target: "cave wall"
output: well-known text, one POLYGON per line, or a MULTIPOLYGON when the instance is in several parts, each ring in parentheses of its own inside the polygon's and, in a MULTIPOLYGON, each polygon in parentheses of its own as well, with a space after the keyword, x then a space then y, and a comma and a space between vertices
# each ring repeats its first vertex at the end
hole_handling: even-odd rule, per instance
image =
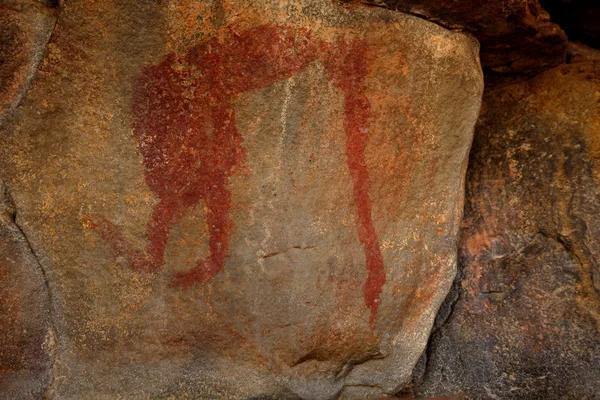
POLYGON ((123 0, 73 1, 0 0, 0 385, 3 398, 372 399, 394 395, 477 399, 594 398, 600 391, 600 275, 598 263, 600 218, 600 71, 595 4, 587 1, 533 0, 466 2, 404 0, 164 1, 137 3, 123 0), (487 89, 482 96, 482 66, 487 89))
MULTIPOLYGON (((455 276, 458 233, 463 207, 465 170, 484 85, 475 38, 455 32, 416 17, 377 7, 347 7, 323 0, 215 2, 205 1, 138 2, 106 0, 59 3, 56 23, 28 92, 0 126, 0 174, 13 204, 14 224, 25 237, 45 278, 52 337, 41 350, 50 358, 50 381, 39 381, 50 398, 149 397, 320 399, 361 399, 394 394, 405 385, 427 342, 435 315, 455 276)), ((6 285, 20 287, 10 274, 6 285)))

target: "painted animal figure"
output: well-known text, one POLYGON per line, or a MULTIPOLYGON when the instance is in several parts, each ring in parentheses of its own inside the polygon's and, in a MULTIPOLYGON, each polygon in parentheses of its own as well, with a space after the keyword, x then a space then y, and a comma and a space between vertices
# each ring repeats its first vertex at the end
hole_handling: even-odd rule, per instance
POLYGON ((175 276, 174 283, 184 287, 208 282, 223 269, 228 256, 232 224, 229 214, 231 196, 227 187, 230 176, 245 165, 242 139, 236 127, 235 111, 232 102, 236 96, 249 90, 263 88, 293 76, 315 61, 323 63, 329 79, 344 94, 347 163, 352 177, 358 236, 363 246, 367 262, 368 276, 363 288, 365 303, 370 308, 372 325, 376 314, 381 290, 386 278, 381 251, 372 219, 369 195, 369 177, 364 159, 371 105, 365 95, 365 79, 368 73, 368 52, 364 41, 344 41, 331 45, 315 37, 308 30, 270 25, 263 25, 234 35, 224 43, 212 39, 193 47, 181 59, 170 53, 160 64, 145 68, 138 80, 132 108, 133 130, 144 163, 146 183, 159 200, 146 229, 147 247, 145 251, 133 250, 118 228, 100 215, 90 215, 89 223, 111 246, 115 254, 125 257, 134 269, 153 273, 163 267, 165 249, 171 227, 202 200, 206 205, 210 256, 188 271, 175 276))

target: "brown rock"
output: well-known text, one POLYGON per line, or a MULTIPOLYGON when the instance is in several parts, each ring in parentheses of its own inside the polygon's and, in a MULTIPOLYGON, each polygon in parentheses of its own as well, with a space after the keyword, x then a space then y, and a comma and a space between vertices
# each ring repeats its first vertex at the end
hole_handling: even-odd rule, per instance
MULTIPOLYGON (((51 324, 49 294, 44 274, 21 230, 15 222, 16 210, 3 182, 0 178, 0 397, 8 399, 22 399, 43 398, 50 384, 51 355, 54 336, 51 324)), ((36 71, 55 21, 54 12, 35 1, 17 1, 1 0, 0 8, 0 128, 9 111, 15 108, 25 93, 36 71)), ((0 141, 5 138, 0 134, 0 141)))
POLYGON ((328 1, 124 2, 102 0, 64 4, 34 86, 1 133, 0 176, 5 177, 19 212, 20 224, 48 275, 54 303, 58 345, 52 392, 56 398, 107 397, 275 398, 354 399, 392 394, 404 385, 426 342, 437 309, 447 292, 455 274, 457 229, 461 214, 466 158, 480 102, 482 81, 475 40, 419 19, 379 8, 347 9, 328 1))
POLYGON ((460 254, 461 278, 445 309, 448 322, 434 335, 427 354, 427 370, 418 392, 424 395, 457 395, 469 398, 527 399, 596 398, 600 390, 600 200, 600 65, 597 60, 564 65, 544 73, 528 82, 490 91, 484 97, 484 110, 478 124, 467 179, 467 203, 460 254))
POLYGON ((26 91, 32 79, 43 56, 44 50, 53 28, 56 18, 53 10, 44 6, 35 0, 0 0, 0 54, 0 124, 5 119, 6 113, 17 105, 26 91))
POLYGON ((0 397, 6 399, 23 399, 42 398, 50 382, 51 354, 53 335, 50 323, 50 307, 45 277, 23 234, 14 221, 15 209, 1 180, 0 183, 0 397))
POLYGON ((377 5, 414 14, 450 28, 463 30, 472 33, 481 43, 481 58, 482 66, 494 72, 527 74, 531 75, 564 62, 566 51, 567 37, 557 24, 551 22, 548 14, 540 5, 538 0, 493 0, 487 1, 471 0, 357 0, 364 3, 377 5))

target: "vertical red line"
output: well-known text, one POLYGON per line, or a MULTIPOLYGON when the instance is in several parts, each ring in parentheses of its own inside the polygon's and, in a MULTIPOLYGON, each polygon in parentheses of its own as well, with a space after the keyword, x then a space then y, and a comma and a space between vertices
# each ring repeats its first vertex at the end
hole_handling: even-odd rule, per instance
POLYGON ((344 125, 346 140, 346 147, 347 163, 353 183, 353 194, 356 211, 356 219, 357 233, 365 254, 367 271, 368 275, 362 289, 365 303, 370 310, 370 326, 374 329, 383 286, 386 281, 385 268, 377 234, 372 217, 371 201, 369 196, 370 180, 364 154, 368 139, 368 124, 371 114, 370 103, 365 93, 366 89, 365 79, 368 74, 368 61, 366 43, 358 41, 351 44, 343 43, 327 62, 334 82, 344 94, 345 100, 345 116, 344 125))
POLYGON ((347 162, 353 183, 353 193, 356 210, 356 223, 358 236, 365 253, 368 275, 363 287, 363 292, 365 303, 370 310, 370 325, 374 327, 379 305, 381 292, 386 280, 383 258, 380 248, 379 242, 372 217, 371 201, 369 196, 370 182, 364 155, 368 137, 367 121, 370 113, 368 101, 362 92, 362 88, 359 92, 346 95, 345 127, 347 162))

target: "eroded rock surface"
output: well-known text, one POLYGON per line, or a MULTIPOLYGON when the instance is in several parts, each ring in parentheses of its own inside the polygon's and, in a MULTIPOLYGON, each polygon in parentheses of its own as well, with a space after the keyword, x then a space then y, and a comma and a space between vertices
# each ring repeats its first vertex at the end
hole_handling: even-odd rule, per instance
POLYGON ((597 398, 600 390, 600 215, 600 65, 597 60, 560 66, 524 83, 490 91, 484 97, 483 113, 477 127, 467 179, 467 204, 460 250, 461 278, 439 318, 441 323, 450 313, 447 323, 434 335, 422 366, 427 367, 424 378, 417 379, 420 394, 429 395, 453 395, 470 399, 597 398))
POLYGON ((466 159, 480 102, 482 83, 476 40, 420 19, 379 8, 348 9, 328 1, 124 2, 103 0, 92 2, 65 2, 34 85, 7 125, 1 127, 0 171, 13 197, 21 226, 47 275, 53 301, 57 346, 51 394, 57 398, 136 396, 246 399, 251 398, 358 399, 396 393, 406 382, 425 345, 435 313, 449 289, 455 273, 457 232, 461 214, 466 159))

